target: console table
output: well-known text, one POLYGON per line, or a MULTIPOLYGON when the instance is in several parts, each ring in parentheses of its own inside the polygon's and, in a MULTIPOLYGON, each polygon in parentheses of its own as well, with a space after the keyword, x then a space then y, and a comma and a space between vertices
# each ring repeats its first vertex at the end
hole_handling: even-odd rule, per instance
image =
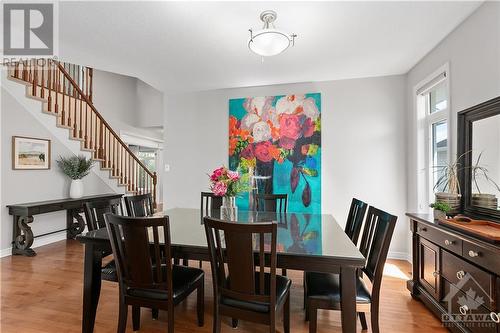
POLYGON ((16 255, 35 256, 36 252, 31 248, 34 238, 51 234, 66 230, 68 239, 73 239, 85 229, 85 222, 80 214, 83 210, 83 203, 101 201, 117 198, 121 198, 122 194, 113 193, 100 195, 87 196, 77 199, 63 199, 35 202, 11 205, 7 205, 9 210, 9 214, 13 216, 13 230, 12 253, 16 255), (29 224, 34 221, 33 215, 35 215, 59 211, 67 210, 66 218, 67 224, 67 228, 35 236, 34 236, 29 224))

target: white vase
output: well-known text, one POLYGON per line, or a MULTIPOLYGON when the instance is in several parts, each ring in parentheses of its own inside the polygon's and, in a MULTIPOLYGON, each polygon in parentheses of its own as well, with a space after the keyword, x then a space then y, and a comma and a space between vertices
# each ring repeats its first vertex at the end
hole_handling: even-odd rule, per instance
POLYGON ((222 220, 233 221, 237 221, 238 211, 238 209, 236 205, 236 199, 237 198, 233 197, 224 196, 222 201, 222 205, 220 209, 220 217, 222 220))
POLYGON ((78 180, 72 180, 70 186, 70 198, 75 199, 77 199, 83 197, 83 181, 80 179, 76 179, 78 180))

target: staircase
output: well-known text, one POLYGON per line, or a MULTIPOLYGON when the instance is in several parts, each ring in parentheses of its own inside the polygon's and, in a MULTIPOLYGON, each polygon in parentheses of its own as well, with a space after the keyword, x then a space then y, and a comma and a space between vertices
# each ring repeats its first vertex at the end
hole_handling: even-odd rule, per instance
POLYGON ((98 111, 92 101, 92 68, 57 61, 50 59, 31 59, 10 65, 8 69, 8 78, 12 80, 26 85, 27 96, 43 103, 43 112, 54 116, 56 120, 56 126, 69 129, 71 140, 80 141, 80 150, 91 152, 92 159, 98 162, 102 170, 108 170, 111 178, 117 179, 118 186, 124 186, 129 194, 142 194, 151 193, 156 208, 157 175, 146 167, 119 137, 98 111))

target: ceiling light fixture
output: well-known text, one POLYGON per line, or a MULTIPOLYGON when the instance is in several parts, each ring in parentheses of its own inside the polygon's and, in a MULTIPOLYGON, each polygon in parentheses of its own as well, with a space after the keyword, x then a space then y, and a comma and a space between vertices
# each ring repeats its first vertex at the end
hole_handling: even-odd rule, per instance
POLYGON ((251 29, 249 29, 250 34, 250 38, 248 42, 248 46, 251 51, 263 57, 278 55, 287 49, 290 45, 294 45, 296 34, 289 34, 275 28, 274 23, 277 17, 276 11, 268 10, 261 13, 260 18, 264 23, 264 25, 262 29, 255 32, 251 29))

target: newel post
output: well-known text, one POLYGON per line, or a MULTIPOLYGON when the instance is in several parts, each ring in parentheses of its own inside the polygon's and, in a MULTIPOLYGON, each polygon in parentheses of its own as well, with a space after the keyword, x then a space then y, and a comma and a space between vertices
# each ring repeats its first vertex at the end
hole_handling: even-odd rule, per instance
POLYGON ((157 176, 156 172, 153 172, 153 202, 155 210, 157 207, 157 189, 156 191, 157 183, 157 176))

